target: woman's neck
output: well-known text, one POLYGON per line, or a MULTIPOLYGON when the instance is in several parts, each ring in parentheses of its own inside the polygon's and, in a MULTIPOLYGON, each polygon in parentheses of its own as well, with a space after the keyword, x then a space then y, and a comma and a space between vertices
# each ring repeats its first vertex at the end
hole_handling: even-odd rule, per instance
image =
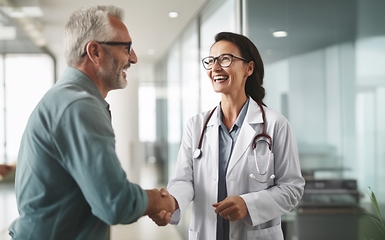
POLYGON ((222 96, 221 104, 222 116, 222 121, 229 131, 235 122, 243 106, 247 100, 247 96, 243 95, 233 98, 225 96, 222 96))

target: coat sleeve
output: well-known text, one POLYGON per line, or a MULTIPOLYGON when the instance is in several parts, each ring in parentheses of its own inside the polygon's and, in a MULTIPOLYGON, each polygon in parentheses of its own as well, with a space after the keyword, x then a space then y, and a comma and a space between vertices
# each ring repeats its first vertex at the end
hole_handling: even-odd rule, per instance
POLYGON ((251 192, 240 196, 245 200, 250 215, 243 220, 251 226, 255 226, 278 217, 291 210, 296 206, 302 197, 304 190, 305 181, 301 174, 297 145, 295 137, 288 121, 284 118, 275 123, 273 134, 273 145, 275 181, 273 186, 257 192, 251 192))
POLYGON ((178 155, 176 167, 176 172, 175 176, 168 184, 167 188, 171 195, 178 201, 179 209, 172 215, 170 223, 173 224, 178 224, 182 215, 184 214, 190 203, 194 197, 194 188, 193 165, 193 159, 192 155, 193 149, 193 134, 194 120, 190 119, 187 124, 186 130, 182 138, 182 140, 178 155))

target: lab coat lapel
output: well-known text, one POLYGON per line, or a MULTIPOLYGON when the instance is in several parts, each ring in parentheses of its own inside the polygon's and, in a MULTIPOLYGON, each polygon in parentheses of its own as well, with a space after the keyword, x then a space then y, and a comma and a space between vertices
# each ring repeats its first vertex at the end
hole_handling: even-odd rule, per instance
POLYGON ((219 145, 218 140, 219 133, 218 116, 217 118, 218 112, 218 106, 217 108, 210 119, 207 125, 207 129, 206 133, 208 146, 209 146, 209 150, 211 153, 212 159, 207 159, 207 160, 212 162, 212 166, 215 172, 214 176, 218 176, 218 154, 219 150, 218 149, 219 145))
POLYGON ((242 156, 249 147, 251 147, 251 144, 254 137, 257 134, 255 128, 255 124, 263 123, 262 114, 258 105, 254 100, 250 98, 248 109, 238 137, 228 166, 227 174, 229 174, 235 165, 241 158, 242 156))

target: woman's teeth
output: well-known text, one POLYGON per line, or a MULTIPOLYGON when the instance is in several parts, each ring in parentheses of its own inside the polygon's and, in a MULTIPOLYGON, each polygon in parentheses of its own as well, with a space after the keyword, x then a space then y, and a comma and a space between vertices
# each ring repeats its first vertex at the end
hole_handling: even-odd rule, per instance
POLYGON ((224 81, 228 79, 228 76, 214 76, 214 81, 224 81))

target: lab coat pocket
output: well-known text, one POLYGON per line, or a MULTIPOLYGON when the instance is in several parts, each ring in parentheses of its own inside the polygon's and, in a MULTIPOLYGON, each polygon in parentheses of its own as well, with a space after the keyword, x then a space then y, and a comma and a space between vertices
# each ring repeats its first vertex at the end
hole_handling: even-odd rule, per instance
POLYGON ((196 232, 190 229, 189 230, 189 240, 198 240, 199 234, 199 232, 196 232))
POLYGON ((265 189, 274 184, 274 179, 271 179, 271 177, 274 173, 274 156, 272 152, 269 156, 269 154, 263 155, 256 155, 256 159, 253 155, 248 157, 249 182, 249 188, 250 192, 254 192, 259 191, 265 189))
POLYGON ((264 229, 256 230, 251 230, 247 232, 247 239, 252 240, 252 239, 265 240, 283 240, 283 234, 281 228, 281 224, 278 224, 278 225, 264 229))

